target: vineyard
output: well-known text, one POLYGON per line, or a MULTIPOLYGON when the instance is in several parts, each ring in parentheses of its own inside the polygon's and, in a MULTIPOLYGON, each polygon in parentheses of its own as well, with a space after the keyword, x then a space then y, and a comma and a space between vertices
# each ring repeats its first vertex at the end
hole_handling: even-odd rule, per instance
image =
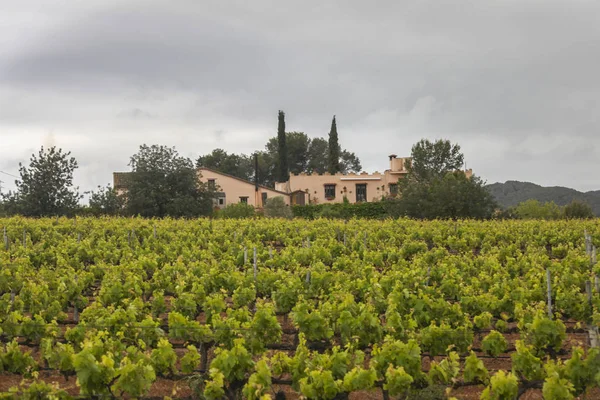
POLYGON ((600 224, 595 221, 477 221, 351 220, 158 220, 118 218, 36 219, 0 219, 4 231, 0 251, 0 398, 149 398, 196 399, 445 399, 600 399, 600 353, 598 334, 600 323, 600 266, 595 263, 595 246, 600 246, 600 224))

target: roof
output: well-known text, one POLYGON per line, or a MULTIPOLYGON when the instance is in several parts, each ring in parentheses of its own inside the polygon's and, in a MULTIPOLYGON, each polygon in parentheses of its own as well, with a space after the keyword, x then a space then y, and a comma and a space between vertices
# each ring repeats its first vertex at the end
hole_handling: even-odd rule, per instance
MULTIPOLYGON (((113 187, 116 189, 127 189, 128 178, 132 172, 113 172, 113 187)), ((254 186, 255 183, 238 177, 209 168, 205 167, 200 167, 196 170, 205 170, 243 182, 254 186)), ((258 185, 258 187, 288 196, 291 194, 286 192, 281 191, 262 185, 258 185)))
MULTIPOLYGON (((226 173, 221 172, 217 170, 206 167, 199 167, 198 170, 205 170, 213 172, 213 173, 228 177, 251 185, 254 187, 255 183, 226 173)), ((258 187, 275 192, 288 196, 291 194, 286 192, 281 191, 262 185, 258 185, 258 187)))

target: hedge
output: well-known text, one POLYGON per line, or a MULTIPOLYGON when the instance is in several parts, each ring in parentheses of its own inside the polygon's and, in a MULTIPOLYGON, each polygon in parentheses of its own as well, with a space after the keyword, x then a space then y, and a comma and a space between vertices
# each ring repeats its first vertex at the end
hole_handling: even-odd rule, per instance
POLYGON ((298 205, 292 206, 293 216, 300 218, 313 219, 321 217, 326 218, 334 218, 349 219, 354 218, 377 219, 382 219, 393 216, 394 212, 390 213, 390 201, 379 201, 377 202, 369 202, 350 204, 339 203, 329 204, 305 205, 304 206, 298 205))

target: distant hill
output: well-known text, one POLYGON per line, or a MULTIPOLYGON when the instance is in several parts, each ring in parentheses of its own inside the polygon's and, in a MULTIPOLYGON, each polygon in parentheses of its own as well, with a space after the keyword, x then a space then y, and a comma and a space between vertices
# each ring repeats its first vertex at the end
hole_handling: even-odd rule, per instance
POLYGON ((592 208, 596 215, 600 217, 600 190, 585 192, 580 192, 576 190, 564 187, 545 187, 528 182, 510 181, 503 183, 496 183, 487 185, 487 187, 500 205, 505 208, 514 206, 526 200, 533 199, 543 202, 553 201, 558 205, 563 206, 575 199, 587 202, 592 208))

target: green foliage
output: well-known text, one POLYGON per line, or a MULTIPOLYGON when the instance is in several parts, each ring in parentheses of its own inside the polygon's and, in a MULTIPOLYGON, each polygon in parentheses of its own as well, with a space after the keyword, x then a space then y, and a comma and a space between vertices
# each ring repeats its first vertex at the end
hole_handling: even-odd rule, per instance
POLYGON ((217 218, 235 219, 246 218, 251 218, 255 216, 256 212, 254 206, 244 203, 236 203, 234 204, 229 204, 224 208, 219 210, 216 214, 217 218))
POLYGON ((65 391, 60 389, 58 383, 50 384, 40 380, 36 377, 31 381, 23 380, 19 386, 14 386, 9 389, 8 393, 3 393, 0 397, 5 400, 11 399, 12 400, 37 400, 41 399, 62 400, 69 400, 73 398, 65 391))
POLYGON ((102 355, 100 360, 97 360, 89 346, 74 356, 74 365, 77 375, 77 382, 81 389, 82 394, 87 395, 105 395, 110 394, 109 385, 117 374, 114 361, 111 354, 102 355))
POLYGON ((305 302, 299 302, 294 308, 291 315, 295 325, 299 328, 300 332, 306 335, 306 340, 313 341, 324 339, 328 339, 333 336, 333 332, 327 320, 319 310, 310 310, 308 304, 305 302))
POLYGON ((518 393, 518 379, 511 373, 506 373, 502 369, 492 376, 490 383, 482 393, 481 400, 516 400, 518 393))
POLYGON ((474 325, 477 330, 485 330, 491 328, 492 320, 492 314, 486 311, 479 315, 475 316, 473 320, 474 325))
POLYGON ((246 287, 240 286, 234 290, 232 298, 234 307, 236 308, 240 308, 244 306, 249 306, 255 302, 256 298, 256 290, 253 284, 252 286, 246 287))
POLYGON ((249 180, 253 179, 254 167, 252 157, 241 154, 228 154, 225 150, 217 148, 207 155, 201 156, 197 159, 196 164, 197 167, 204 167, 215 170, 220 172, 238 177, 242 179, 249 180))
POLYGON ((311 370, 306 377, 299 380, 301 394, 309 399, 319 400, 324 399, 322 400, 334 399, 340 391, 342 385, 341 381, 334 379, 332 371, 326 370, 311 370))
POLYGON ((372 353, 371 364, 377 372, 379 377, 384 377, 389 366, 398 367, 402 367, 408 374, 414 378, 420 378, 422 374, 421 369, 421 350, 416 341, 412 339, 405 343, 397 340, 393 340, 388 337, 381 346, 374 344, 372 353))
POLYGON ((126 356, 121 363, 118 374, 118 377, 113 385, 113 390, 120 393, 122 398, 123 393, 133 397, 140 397, 147 393, 156 378, 155 372, 152 366, 147 364, 144 360, 139 360, 135 363, 126 356))
POLYGON ((505 352, 507 348, 507 342, 503 335, 497 331, 493 330, 482 340, 482 348, 485 353, 493 357, 496 357, 501 354, 505 352))
POLYGON ((265 346, 270 343, 277 343, 281 339, 282 331, 280 324, 277 320, 273 306, 267 303, 259 302, 257 305, 257 309, 251 322, 245 324, 246 334, 246 338, 249 348, 254 354, 259 353, 265 350, 265 346))
POLYGON ((220 400, 224 398, 225 394, 224 386, 225 386, 224 374, 220 370, 216 368, 211 368, 209 372, 210 379, 205 383, 204 396, 207 400, 220 400))
POLYGON ((78 165, 74 157, 70 157, 70 152, 63 153, 62 149, 58 149, 53 146, 46 150, 42 147, 37 155, 32 154, 28 168, 19 162, 19 169, 20 179, 15 182, 17 188, 15 192, 10 192, 2 196, 6 214, 18 214, 37 217, 43 216, 72 215, 78 207, 78 202, 81 197, 78 192, 78 188, 73 188, 73 174, 78 165))
POLYGON ((386 202, 362 202, 353 204, 347 203, 321 204, 314 204, 301 206, 297 205, 291 207, 294 217, 310 219, 323 218, 333 218, 350 219, 354 218, 371 219, 383 219, 388 217, 386 202))
POLYGON ((343 381, 343 390, 346 392, 350 392, 364 390, 369 390, 373 388, 377 379, 377 374, 374 368, 365 369, 359 366, 357 366, 351 370, 344 376, 343 381))
POLYGON ((515 214, 520 218, 525 219, 539 219, 554 220, 562 218, 562 211, 560 207, 553 202, 542 203, 534 199, 530 199, 517 205, 514 210, 515 214))
POLYGON ((176 340, 183 340, 195 343, 207 343, 212 341, 213 335, 210 327, 201 324, 196 321, 191 321, 186 317, 174 311, 169 313, 168 319, 169 333, 169 337, 176 340))
POLYGON ((201 357, 197 349, 194 345, 187 345, 187 351, 181 359, 181 369, 182 373, 187 374, 191 374, 196 369, 200 366, 201 361, 201 357))
POLYGON ((271 372, 265 360, 259 360, 256 365, 256 371, 249 377, 248 381, 244 387, 243 390, 244 397, 249 400, 263 400, 270 390, 271 386, 271 372))
POLYGON ((98 186, 98 190, 89 192, 90 197, 89 200, 89 209, 92 215, 98 216, 103 215, 119 215, 124 212, 125 200, 125 196, 119 195, 115 189, 108 185, 105 187, 98 186))
POLYGON ((592 208, 588 203, 582 201, 574 200, 570 204, 565 205, 563 209, 564 215, 567 219, 589 219, 594 218, 594 214, 592 208))
POLYGON ((150 358, 155 372, 161 375, 168 375, 176 373, 176 368, 177 356, 171 344, 168 340, 163 338, 159 342, 157 348, 152 350, 150 358))
POLYGON ((390 364, 385 373, 385 382, 382 388, 387 391, 392 396, 397 396, 406 393, 410 387, 414 380, 412 376, 406 372, 402 366, 396 367, 390 364))
POLYGON ((277 138, 278 148, 277 152, 278 156, 277 161, 277 182, 284 182, 288 181, 289 177, 288 150, 286 142, 285 121, 285 115, 283 111, 279 110, 278 117, 278 123, 277 138))
POLYGON ((543 379, 544 375, 541 359, 535 356, 535 349, 531 346, 526 345, 523 341, 517 340, 515 344, 516 346, 516 352, 511 355, 513 369, 513 373, 519 377, 530 381, 543 379))
POLYGON ((7 343, 3 353, 0 356, 1 365, 0 366, 2 370, 17 374, 20 374, 28 376, 36 369, 37 365, 31 354, 31 350, 24 353, 20 350, 17 342, 14 338, 11 342, 7 343))
POLYGON ((400 200, 393 200, 390 204, 397 204, 395 212, 402 216, 423 219, 448 218, 467 218, 486 219, 491 217, 497 206, 493 198, 484 186, 484 182, 476 176, 467 177, 465 173, 461 171, 449 172, 443 176, 423 181, 409 178, 399 181, 399 189, 402 194, 400 200))
POLYGON ((566 328, 564 324, 561 320, 552 320, 545 316, 538 314, 534 318, 532 323, 526 324, 526 328, 525 339, 527 343, 533 345, 538 354, 542 354, 549 350, 559 351, 566 336, 566 328))
POLYGON ((216 369, 222 373, 226 382, 232 383, 242 381, 246 375, 254 365, 251 353, 244 347, 245 343, 243 339, 236 339, 234 342, 234 347, 230 350, 218 348, 215 352, 215 357, 211 362, 210 369, 216 369))
POLYGON ((495 325, 495 329, 500 332, 505 332, 508 330, 508 326, 507 322, 501 319, 500 319, 496 321, 495 325))
POLYGON ((473 351, 470 351, 470 355, 465 359, 464 374, 464 381, 467 383, 480 383, 487 384, 489 380, 489 374, 483 363, 483 361, 479 359, 473 351))
POLYGON ((432 383, 437 384, 442 384, 447 385, 454 382, 460 371, 460 364, 459 360, 460 358, 457 352, 451 351, 447 358, 438 363, 437 361, 432 361, 429 373, 429 378, 432 383))
POLYGON ((439 326, 433 323, 431 325, 421 330, 421 344, 424 350, 429 352, 433 355, 438 355, 445 354, 451 346, 461 353, 467 351, 468 347, 472 344, 473 338, 473 332, 467 327, 462 326, 455 328, 443 323, 439 326))
MULTIPOLYGON (((199 157, 196 163, 198 167, 205 167, 250 181, 255 181, 254 171, 255 167, 253 157, 255 153, 258 160, 258 184, 273 187, 275 181, 278 181, 279 173, 277 168, 279 156, 279 141, 277 136, 269 139, 265 146, 265 151, 256 151, 253 155, 235 154, 229 154, 221 149, 215 149, 209 154, 199 157)), ((329 145, 327 140, 323 138, 311 138, 303 132, 285 132, 285 141, 289 172, 294 174, 305 173, 325 174, 329 167, 329 145)), ((341 173, 360 172, 362 168, 359 160, 354 153, 342 149, 339 153, 339 167, 341 173)))
POLYGON ((212 200, 214 195, 207 185, 199 182, 197 173, 191 160, 179 156, 178 152, 173 148, 155 145, 150 146, 142 145, 137 153, 132 156, 129 164, 132 168, 132 172, 127 177, 126 211, 131 215, 139 215, 145 217, 163 217, 167 216, 180 217, 194 217, 202 215, 209 215, 212 211, 212 200))
POLYGON ((433 142, 423 138, 412 147, 411 155, 411 159, 407 166, 409 173, 409 179, 421 182, 432 181, 444 177, 448 172, 452 172, 462 168, 464 157, 460 150, 459 144, 453 144, 448 140, 437 140, 433 142))
POLYGON ((340 148, 337 130, 336 117, 335 119, 335 115, 332 120, 331 127, 329 134, 328 147, 328 171, 331 175, 340 172, 341 172, 340 161, 340 148))
POLYGON ((279 196, 267 199, 266 205, 264 207, 264 213, 266 217, 275 218, 285 218, 289 219, 293 216, 289 205, 286 205, 284 200, 282 196, 279 196))

